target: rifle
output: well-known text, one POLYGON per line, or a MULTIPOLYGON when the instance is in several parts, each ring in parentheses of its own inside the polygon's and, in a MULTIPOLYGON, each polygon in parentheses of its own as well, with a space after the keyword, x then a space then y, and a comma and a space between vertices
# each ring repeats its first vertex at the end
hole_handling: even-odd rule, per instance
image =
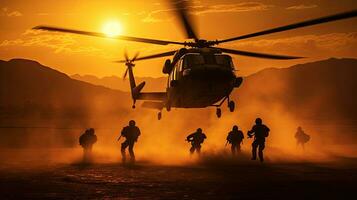
POLYGON ((227 140, 225 144, 225 148, 226 147, 229 141, 227 140))
POLYGON ((248 138, 252 138, 253 136, 251 133, 253 132, 249 131, 248 130, 247 136, 248 134, 248 138))
POLYGON ((119 141, 121 139, 122 135, 121 134, 117 141, 119 141))

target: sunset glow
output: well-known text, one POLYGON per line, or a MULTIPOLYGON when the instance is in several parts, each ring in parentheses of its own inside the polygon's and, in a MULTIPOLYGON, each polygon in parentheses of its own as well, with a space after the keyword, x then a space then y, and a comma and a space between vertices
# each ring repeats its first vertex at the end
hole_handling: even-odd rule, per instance
MULTIPOLYGON (((130 52, 140 51, 141 56, 158 53, 181 48, 181 46, 171 45, 167 46, 117 40, 108 40, 83 36, 42 31, 27 31, 35 26, 45 25, 99 33, 111 38, 120 35, 181 42, 186 41, 185 32, 166 1, 141 1, 95 1, 77 2, 74 6, 72 1, 66 0, 61 1, 60 5, 54 4, 50 1, 31 0, 24 3, 20 1, 5 1, 0 9, 0 59, 7 60, 14 58, 26 58, 40 61, 60 71, 70 75, 76 74, 93 75, 101 77, 122 74, 126 68, 121 68, 110 61, 122 59, 124 47, 130 52), (27 5, 42 5, 34 8, 27 5)), ((211 40, 224 39, 311 19, 347 11, 355 8, 357 4, 351 0, 335 1, 311 1, 303 0, 298 3, 291 1, 255 1, 249 4, 242 1, 226 0, 228 1, 203 1, 193 6, 198 8, 193 12, 199 38, 211 40)), ((313 26, 250 39, 227 43, 223 47, 248 51, 299 56, 307 58, 300 60, 286 60, 258 59, 245 56, 233 56, 233 61, 240 74, 246 76, 267 67, 286 67, 301 63, 310 62, 332 57, 348 57, 353 58, 357 56, 355 49, 357 43, 355 19, 348 19, 317 26, 313 26)), ((138 61, 135 71, 135 76, 146 77, 163 77, 162 68, 165 58, 138 61)))
POLYGON ((107 22, 103 25, 103 27, 102 32, 106 34, 109 37, 114 37, 119 35, 122 34, 123 30, 122 24, 120 22, 116 21, 109 21, 107 22))

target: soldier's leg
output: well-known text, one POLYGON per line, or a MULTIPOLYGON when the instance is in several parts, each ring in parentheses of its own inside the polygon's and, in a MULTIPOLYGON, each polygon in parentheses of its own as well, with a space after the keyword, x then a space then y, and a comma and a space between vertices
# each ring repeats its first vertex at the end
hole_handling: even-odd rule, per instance
POLYGON ((126 160, 126 155, 125 150, 129 145, 128 141, 126 139, 121 145, 121 149, 122 161, 125 162, 126 160))
POLYGON ((236 152, 236 144, 233 144, 232 142, 231 147, 231 151, 234 156, 236 152))
POLYGON ((256 153, 258 145, 256 141, 255 140, 252 144, 252 160, 256 160, 256 153))
POLYGON ((193 144, 190 149, 190 154, 192 155, 193 154, 195 150, 195 146, 193 144))
POLYGON ((241 145, 240 141, 237 145, 237 151, 240 152, 241 152, 241 145))
POLYGON ((83 150, 83 162, 86 162, 87 160, 87 148, 84 147, 83 150))
POLYGON ((197 153, 200 154, 201 150, 201 145, 198 145, 196 148, 197 153))
POLYGON ((132 162, 135 162, 135 155, 133 150, 134 146, 134 142, 135 144, 134 140, 133 142, 130 142, 129 146, 129 150, 130 158, 132 162))
POLYGON ((87 161, 91 161, 92 159, 92 145, 88 146, 88 147, 86 151, 87 151, 86 155, 87 153, 86 158, 87 156, 87 161))
POLYGON ((259 146, 259 157, 261 162, 265 161, 264 160, 263 153, 263 151, 265 147, 265 143, 263 142, 264 143, 260 143, 259 146))

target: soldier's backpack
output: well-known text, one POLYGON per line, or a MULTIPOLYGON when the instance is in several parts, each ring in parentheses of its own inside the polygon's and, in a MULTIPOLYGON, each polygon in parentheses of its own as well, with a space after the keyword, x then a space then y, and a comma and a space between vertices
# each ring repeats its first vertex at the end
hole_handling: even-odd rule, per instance
POLYGON ((79 138, 79 143, 82 147, 84 145, 85 141, 84 142, 85 138, 85 134, 82 134, 79 138))
POLYGON ((306 134, 303 134, 301 138, 303 143, 307 143, 310 139, 310 136, 306 134))
POLYGON ((270 129, 268 127, 264 126, 264 136, 267 137, 269 136, 270 129))

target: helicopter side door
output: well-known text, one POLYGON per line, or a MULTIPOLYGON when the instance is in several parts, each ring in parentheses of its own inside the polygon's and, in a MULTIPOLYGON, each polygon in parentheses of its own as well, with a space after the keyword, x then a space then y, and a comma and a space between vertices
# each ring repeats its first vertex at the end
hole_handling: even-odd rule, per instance
POLYGON ((182 60, 179 60, 175 65, 172 70, 169 77, 169 83, 168 87, 173 87, 177 86, 179 80, 180 80, 182 72, 182 60))

